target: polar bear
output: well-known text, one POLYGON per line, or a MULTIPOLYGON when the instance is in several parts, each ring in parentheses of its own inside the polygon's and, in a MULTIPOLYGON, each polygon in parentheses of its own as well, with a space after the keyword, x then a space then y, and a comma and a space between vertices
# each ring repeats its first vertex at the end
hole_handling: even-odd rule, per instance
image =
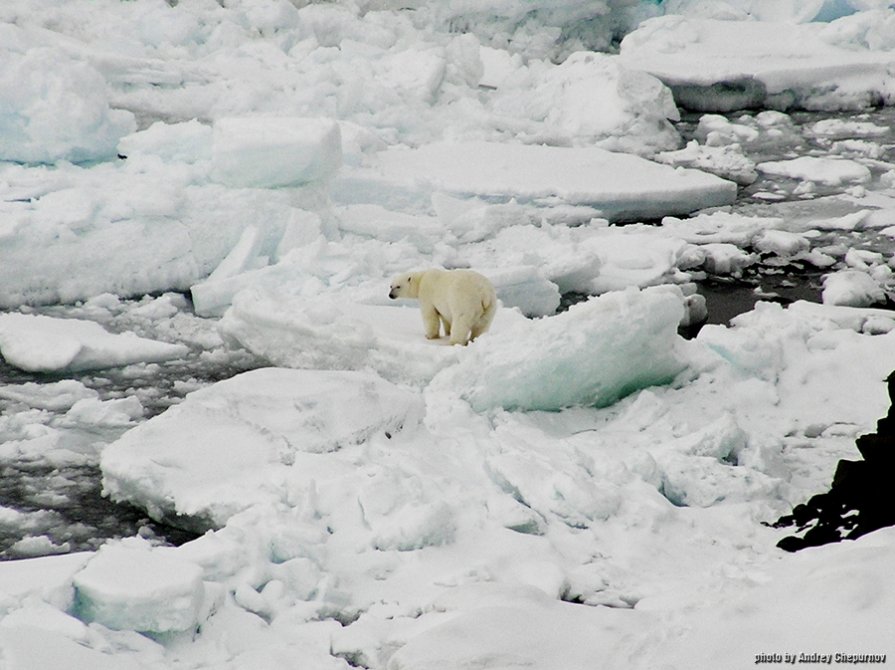
POLYGON ((482 275, 474 271, 459 269, 454 270, 430 269, 424 271, 400 274, 391 281, 389 298, 414 298, 419 300, 426 336, 429 340, 439 337, 440 324, 443 324, 445 335, 450 336, 450 344, 466 344, 488 330, 496 312, 497 302, 495 291, 490 281, 482 275))

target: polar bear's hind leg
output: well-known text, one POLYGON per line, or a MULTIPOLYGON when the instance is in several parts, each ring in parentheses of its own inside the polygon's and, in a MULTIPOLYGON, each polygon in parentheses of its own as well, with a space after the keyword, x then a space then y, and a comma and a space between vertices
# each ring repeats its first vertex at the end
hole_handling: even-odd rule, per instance
POLYGON ((450 336, 452 331, 452 323, 448 318, 441 314, 439 315, 445 336, 450 336))
POLYGON ((496 304, 492 302, 486 306, 483 314, 473 326, 472 325, 470 340, 475 340, 480 335, 488 330, 494 318, 496 311, 496 304))
POLYGON ((451 345, 457 344, 466 345, 471 339, 470 335, 473 327, 473 316, 465 312, 455 316, 452 325, 450 340, 451 345))

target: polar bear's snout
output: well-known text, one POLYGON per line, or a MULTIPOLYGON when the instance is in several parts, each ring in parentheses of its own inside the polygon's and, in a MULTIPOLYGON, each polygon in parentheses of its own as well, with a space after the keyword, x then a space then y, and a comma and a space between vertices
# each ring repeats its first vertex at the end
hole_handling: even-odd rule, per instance
POLYGON ((413 276, 401 276, 394 279, 390 285, 389 298, 394 299, 405 297, 412 298, 416 298, 417 296, 413 290, 413 276))

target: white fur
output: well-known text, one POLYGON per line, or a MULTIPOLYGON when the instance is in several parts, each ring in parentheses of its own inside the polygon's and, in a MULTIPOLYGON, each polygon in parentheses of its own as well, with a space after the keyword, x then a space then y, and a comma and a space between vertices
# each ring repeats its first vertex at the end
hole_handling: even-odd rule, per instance
POLYGON ((445 335, 450 336, 450 344, 466 344, 488 330, 494 317, 497 306, 496 294, 490 281, 479 273, 469 270, 452 270, 430 269, 425 271, 402 274, 393 279, 389 296, 393 298, 415 298, 419 300, 426 337, 431 340, 439 337, 440 329, 443 325, 445 335))

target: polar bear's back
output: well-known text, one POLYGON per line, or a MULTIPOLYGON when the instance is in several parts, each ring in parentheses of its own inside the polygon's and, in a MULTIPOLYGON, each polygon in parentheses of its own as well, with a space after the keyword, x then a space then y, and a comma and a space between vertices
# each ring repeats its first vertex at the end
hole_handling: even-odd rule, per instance
POLYGON ((449 315, 461 308, 467 308, 474 305, 483 312, 493 309, 496 305, 496 295, 494 287, 488 279, 479 273, 471 270, 461 269, 449 270, 434 269, 424 272, 420 280, 419 294, 421 300, 430 301, 441 314, 449 315))

